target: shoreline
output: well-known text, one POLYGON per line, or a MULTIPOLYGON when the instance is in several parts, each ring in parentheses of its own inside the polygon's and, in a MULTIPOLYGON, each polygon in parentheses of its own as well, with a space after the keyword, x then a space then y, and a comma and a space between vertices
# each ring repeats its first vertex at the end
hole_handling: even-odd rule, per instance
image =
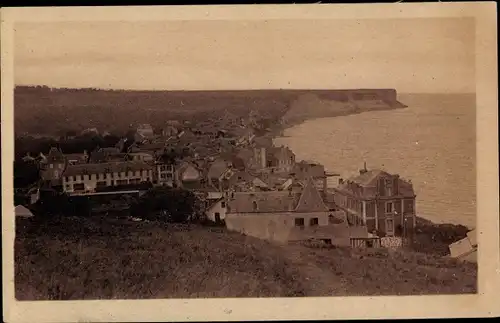
POLYGON ((332 111, 321 116, 313 116, 301 115, 287 121, 282 121, 284 116, 282 116, 280 122, 271 130, 267 136, 271 136, 273 140, 277 137, 290 137, 285 135, 284 136, 284 131, 307 122, 319 119, 329 118, 333 118, 347 116, 356 115, 368 112, 385 111, 390 111, 395 110, 406 109, 409 107, 400 103, 402 106, 398 107, 380 108, 363 109, 359 109, 348 111, 332 111))
MULTIPOLYGON (((403 105, 401 107, 379 108, 361 110, 353 111, 349 111, 345 113, 340 113, 322 116, 310 116, 312 117, 304 116, 293 120, 288 123, 283 123, 277 124, 275 128, 270 132, 266 134, 272 141, 275 147, 275 139, 280 138, 292 138, 292 136, 285 135, 286 130, 303 124, 309 121, 318 120, 316 119, 332 118, 362 114, 362 113, 380 111, 390 111, 395 110, 406 109, 410 107, 403 105)), ((435 222, 428 218, 422 217, 424 216, 416 215, 417 221, 421 226, 438 228, 441 227, 453 227, 458 228, 462 227, 470 231, 474 230, 476 226, 471 227, 462 223, 441 223, 435 222)))

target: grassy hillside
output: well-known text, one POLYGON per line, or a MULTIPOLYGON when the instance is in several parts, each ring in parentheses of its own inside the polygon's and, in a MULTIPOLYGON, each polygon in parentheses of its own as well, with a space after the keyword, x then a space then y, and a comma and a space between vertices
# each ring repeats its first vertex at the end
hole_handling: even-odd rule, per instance
POLYGON ((15 274, 16 298, 20 300, 59 299, 69 300, 84 299, 110 299, 212 297, 275 297, 298 296, 373 295, 456 293, 472 293, 476 291, 477 270, 475 265, 457 263, 452 260, 421 254, 407 252, 390 254, 386 251, 355 251, 339 249, 310 249, 303 246, 280 246, 227 231, 223 228, 210 228, 198 226, 177 226, 155 223, 138 223, 96 217, 91 219, 62 219, 45 222, 38 220, 21 220, 17 223, 15 246, 15 274))

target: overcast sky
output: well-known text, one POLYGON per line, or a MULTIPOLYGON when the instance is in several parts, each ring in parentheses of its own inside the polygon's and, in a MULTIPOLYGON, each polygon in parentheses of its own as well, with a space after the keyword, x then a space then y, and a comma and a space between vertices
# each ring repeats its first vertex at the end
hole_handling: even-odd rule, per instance
POLYGON ((474 20, 462 18, 429 18, 425 19, 343 20, 200 21, 178 21, 131 23, 123 22, 80 22, 15 24, 15 84, 41 84, 58 87, 86 87, 136 89, 246 89, 273 88, 395 88, 400 92, 475 92, 474 67, 474 20))

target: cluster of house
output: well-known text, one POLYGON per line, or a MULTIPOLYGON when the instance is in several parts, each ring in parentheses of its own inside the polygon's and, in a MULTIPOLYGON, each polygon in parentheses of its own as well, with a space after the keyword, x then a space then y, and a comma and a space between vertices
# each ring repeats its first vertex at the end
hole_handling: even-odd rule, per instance
POLYGON ((159 135, 155 135, 151 126, 142 124, 137 128, 134 143, 124 150, 125 139, 120 141, 116 147, 97 149, 89 153, 65 154, 57 148, 51 148, 48 154, 39 156, 43 181, 53 186, 58 186, 68 194, 90 194, 100 189, 147 182, 159 186, 174 186, 192 190, 206 197, 206 218, 215 222, 224 222, 228 229, 265 239, 285 242, 311 240, 319 240, 328 244, 347 245, 379 245, 383 237, 403 237, 415 227, 415 195, 412 184, 395 175, 379 170, 362 169, 358 176, 345 181, 340 179, 337 187, 329 188, 327 178, 338 174, 329 174, 322 165, 313 162, 297 161, 294 153, 287 147, 274 147, 271 138, 255 136, 250 127, 238 127, 230 132, 205 129, 201 126, 189 129, 181 129, 176 123, 170 123, 159 135))

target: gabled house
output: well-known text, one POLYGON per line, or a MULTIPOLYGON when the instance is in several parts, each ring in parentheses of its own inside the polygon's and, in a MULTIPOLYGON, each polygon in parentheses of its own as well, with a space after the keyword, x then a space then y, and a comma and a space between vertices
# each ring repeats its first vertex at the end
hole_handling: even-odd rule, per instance
POLYGON ((119 149, 114 147, 100 148, 99 147, 95 149, 95 150, 91 152, 89 157, 88 159, 88 163, 93 163, 91 164, 100 163, 105 163, 115 161, 125 161, 127 155, 124 153, 119 152, 119 149))
POLYGON ((322 193, 326 192, 328 188, 328 184, 327 180, 328 176, 323 165, 314 162, 308 161, 301 161, 294 164, 291 170, 293 177, 299 180, 304 180, 310 178, 312 178, 316 186, 322 193))
POLYGON ((69 165, 82 164, 87 163, 90 157, 86 150, 85 149, 83 153, 81 153, 65 154, 65 157, 69 165))
POLYGON ((139 124, 136 129, 136 134, 139 135, 140 138, 142 138, 146 139, 154 137, 154 131, 151 125, 149 124, 139 124))
POLYGON ((130 160, 134 161, 153 162, 155 159, 156 154, 154 152, 145 150, 143 151, 131 152, 127 153, 127 158, 130 160))
POLYGON ((203 171, 193 162, 187 161, 182 161, 176 170, 176 184, 180 187, 187 189, 192 189, 194 190, 199 189, 205 186, 205 179, 203 175, 203 171))
POLYGON ((259 169, 269 169, 275 172, 291 172, 295 164, 295 154, 287 147, 282 146, 278 147, 270 146, 272 147, 267 147, 258 145, 258 146, 253 147, 253 162, 257 165, 259 169))
POLYGON ((226 225, 228 229, 236 231, 263 239, 273 240, 283 242, 291 241, 292 235, 297 239, 294 228, 299 228, 296 230, 308 230, 309 227, 324 226, 329 226, 329 209, 324 203, 320 194, 311 181, 307 181, 304 188, 300 192, 284 191, 242 192, 231 192, 227 202, 226 225))
POLYGON ((279 147, 272 147, 266 151, 267 168, 272 168, 279 172, 290 172, 295 164, 295 155, 292 150, 287 147, 281 146, 279 147))
POLYGON ((52 147, 47 155, 43 161, 41 165, 41 176, 43 181, 51 182, 51 186, 56 186, 60 185, 61 178, 67 164, 66 159, 64 155, 60 149, 52 147))
POLYGON ((167 137, 176 136, 179 132, 178 128, 177 128, 173 125, 167 125, 166 127, 162 129, 162 135, 163 137, 167 137))
POLYGON ((226 214, 226 204, 225 199, 226 198, 222 197, 215 200, 210 201, 210 203, 207 208, 205 214, 206 214, 206 218, 211 221, 216 223, 220 223, 225 220, 226 214))
POLYGON ((224 178, 227 177, 227 173, 232 167, 231 163, 224 159, 219 157, 214 161, 210 164, 207 173, 207 180, 210 186, 218 190, 222 190, 221 183, 224 178))
POLYGON ((403 237, 408 236, 412 233, 416 223, 416 217, 415 202, 416 196, 411 182, 403 180, 398 174, 390 174, 382 170, 367 170, 366 167, 360 171, 359 175, 348 180, 339 179, 339 186, 334 189, 334 200, 337 207, 345 212, 351 225, 363 225, 367 226, 370 232, 376 232, 380 235, 385 236, 392 236, 403 237))
POLYGON ((184 129, 178 133, 176 137, 180 144, 181 143, 186 143, 196 140, 197 136, 191 131, 187 129, 184 129))

